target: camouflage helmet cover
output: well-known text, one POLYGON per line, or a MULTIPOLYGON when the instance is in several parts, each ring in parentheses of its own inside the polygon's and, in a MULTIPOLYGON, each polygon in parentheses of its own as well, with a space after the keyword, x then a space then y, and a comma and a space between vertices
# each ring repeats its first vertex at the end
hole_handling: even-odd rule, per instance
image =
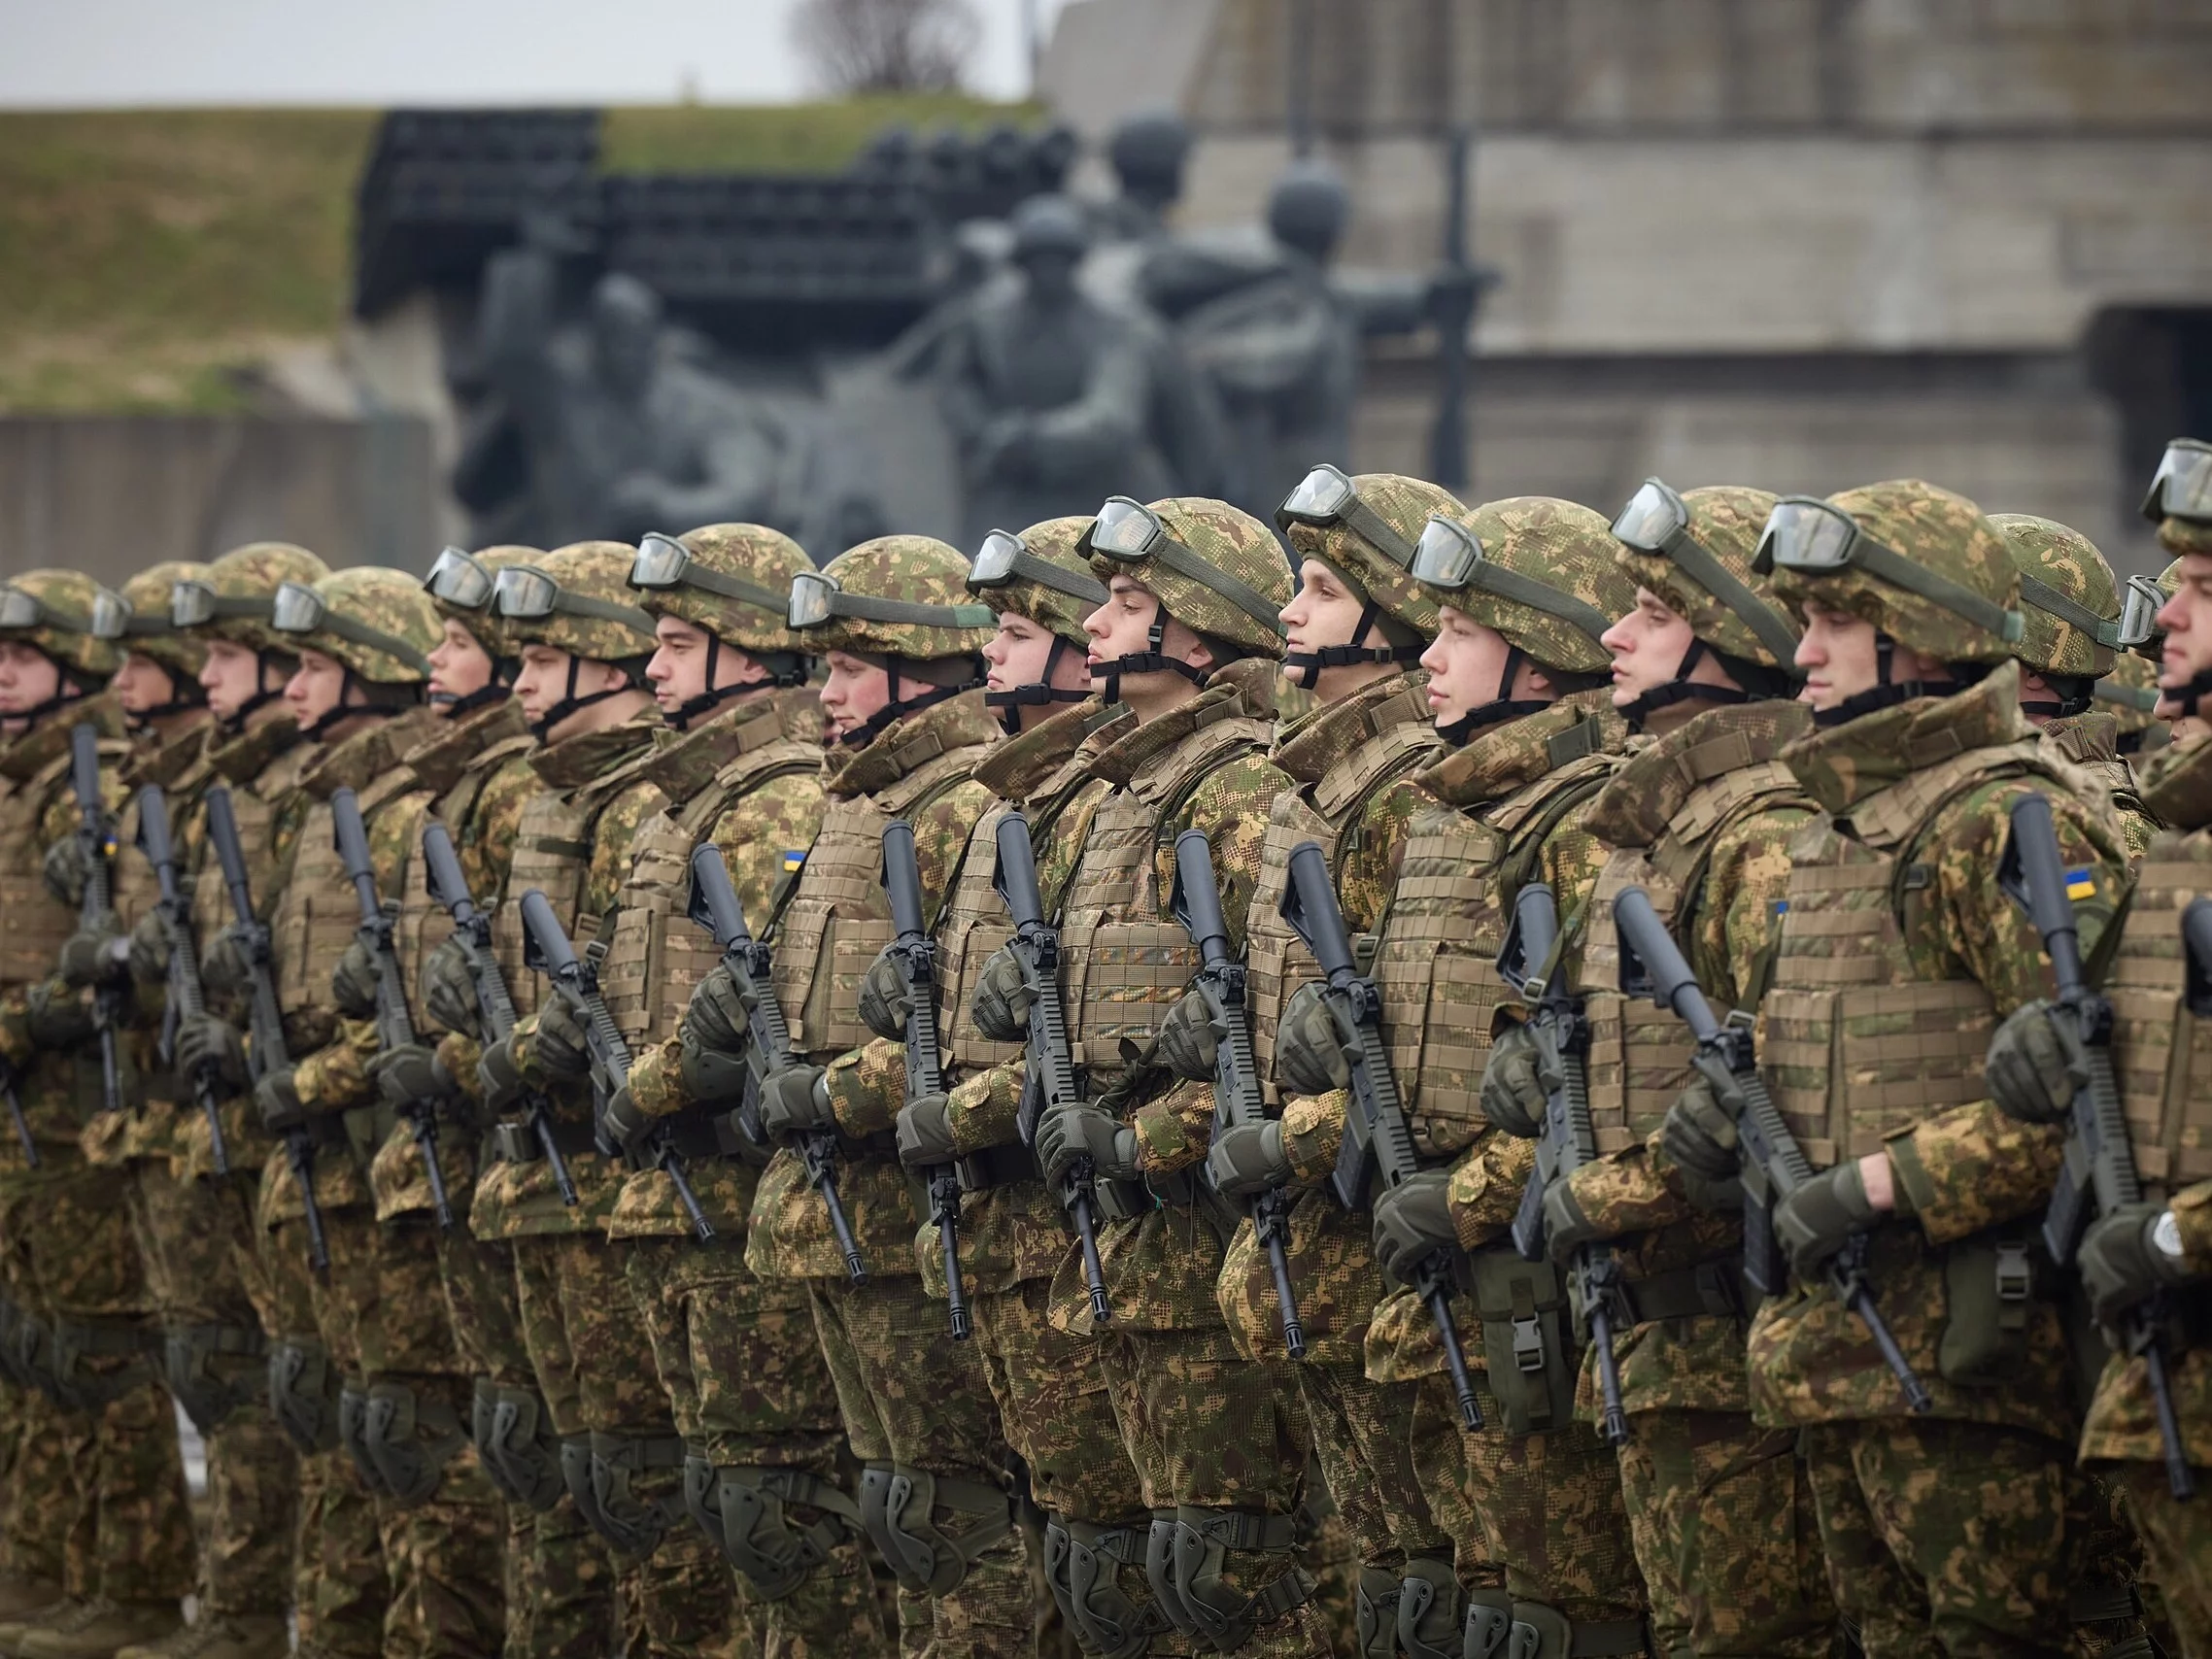
POLYGON ((657 648, 652 620, 640 607, 628 580, 637 550, 622 542, 598 540, 568 544, 533 561, 516 563, 501 574, 535 570, 559 590, 553 610, 542 616, 517 617, 503 599, 493 605, 500 632, 515 651, 533 643, 592 660, 623 662, 650 655, 657 648))
POLYGON ((219 614, 208 622, 187 627, 187 634, 222 639, 256 651, 273 650, 290 654, 297 644, 269 627, 269 609, 280 587, 288 581, 311 586, 329 574, 329 567, 316 555, 291 543, 255 542, 230 550, 211 562, 201 580, 224 609, 249 601, 252 607, 238 614, 219 614))
POLYGON ((2121 733, 2146 730, 2156 723, 2155 711, 2159 696, 2160 664, 2136 653, 2120 653, 2111 672, 2099 679, 2092 694, 2095 707, 2116 717, 2121 733))
POLYGON ((104 681, 119 667, 120 654, 113 644, 90 632, 91 611, 102 590, 92 578, 75 570, 48 568, 25 571, 7 579, 5 589, 35 601, 33 621, 22 626, 0 626, 0 638, 30 645, 78 677, 104 681))
POLYGON ((2020 607, 2024 620, 2023 636, 2013 650, 2021 661, 2034 668, 2064 675, 2099 676, 2112 671, 2122 606, 2116 576, 2097 548, 2081 532, 2055 521, 2028 515, 2001 514, 1989 516, 2009 543, 2021 579, 2020 607))
POLYGON ((1482 563, 1551 589, 1573 602, 1571 616, 1541 609, 1522 600, 1483 591, 1479 581, 1457 590, 1432 589, 1440 602, 1495 630, 1538 665, 1559 671, 1595 674, 1608 671, 1613 658, 1600 642, 1603 632, 1636 606, 1635 584, 1618 562, 1610 522, 1590 508, 1558 498, 1530 496, 1500 499, 1449 517, 1480 542, 1482 563))
MULTIPOLYGON (((1851 516, 1861 533, 1935 578, 1998 611, 2018 613, 2019 579, 2009 541, 1970 499, 1923 480, 1891 480, 1848 490, 1826 497, 1828 504, 1851 516)), ((1894 640, 1944 661, 1999 662, 2012 656, 2015 642, 1935 598, 1906 589, 1855 563, 1831 571, 1810 572, 1777 567, 1772 578, 1775 594, 1797 611, 1810 601, 1868 622, 1894 640)))
MULTIPOLYGON (((1773 669, 1794 672, 1792 660, 1782 658, 1728 597, 1715 592, 1668 555, 1618 545, 1616 559, 1633 582, 1656 595, 1689 625, 1693 636, 1715 650, 1773 669)), ((1797 617, 1776 597, 1768 578, 1752 568, 1761 533, 1776 497, 1766 491, 1744 487, 1711 486, 1682 491, 1680 498, 1688 515, 1687 534, 1794 637, 1802 630, 1797 617)))
POLYGON ((777 529, 753 524, 724 523, 698 527, 672 538, 688 555, 687 574, 670 587, 630 586, 629 600, 652 618, 669 616, 694 625, 745 652, 807 656, 810 647, 787 626, 789 589, 793 576, 815 566, 797 541, 777 529), (716 588, 691 579, 695 572, 722 582, 716 588))
POLYGON ((381 685, 418 685, 428 678, 427 655, 442 639, 442 623, 435 606, 414 576, 387 567, 357 566, 340 569, 312 584, 312 592, 321 603, 321 614, 305 628, 273 630, 273 637, 296 651, 313 650, 339 661, 361 680, 381 685))
POLYGON ((193 681, 206 660, 206 641, 173 625, 170 599, 177 582, 206 579, 211 566, 191 560, 164 560, 132 576, 119 592, 129 611, 123 637, 117 642, 120 650, 148 657, 175 676, 193 681))
POLYGON ((830 614, 793 628, 810 655, 840 651, 863 657, 892 657, 915 662, 979 655, 996 627, 996 610, 973 599, 966 587, 970 561, 948 544, 924 535, 895 534, 864 541, 843 553, 819 573, 830 595, 830 614), (892 612, 914 607, 913 614, 856 615, 844 609, 841 601, 859 601, 864 610, 869 600, 890 601, 892 612))
POLYGON ((1204 497, 1170 497, 1150 503, 1149 510, 1179 548, 1138 559, 1117 558, 1085 546, 1088 565, 1103 583, 1120 574, 1136 580, 1158 598, 1166 614, 1202 634, 1225 642, 1249 655, 1279 660, 1284 651, 1283 629, 1276 614, 1290 601, 1293 592, 1287 559, 1273 530, 1261 521, 1222 500, 1204 497), (1206 568, 1203 574, 1174 569, 1186 555, 1206 568))
POLYGON ((1086 619, 1104 603, 1105 590, 1076 547, 1092 521, 1083 515, 1042 521, 1021 531, 1018 538, 1029 557, 1067 575, 1071 587, 1086 583, 1099 593, 1095 598, 1016 574, 1000 583, 978 584, 970 578, 967 588, 978 602, 1033 620, 1076 647, 1087 648, 1086 619))
MULTIPOLYGON (((491 601, 473 609, 453 602, 431 592, 430 598, 441 618, 464 628, 488 654, 495 659, 512 657, 516 647, 507 639, 491 601)), ((544 550, 519 544, 497 544, 474 551, 470 558, 492 575, 511 565, 536 562, 545 557, 544 550)))
MULTIPOLYGON (((1407 566, 1342 522, 1324 526, 1288 520, 1284 527, 1295 559, 1316 559, 1332 568, 1381 614, 1426 639, 1438 630, 1439 607, 1436 591, 1413 579, 1407 566)), ((1360 501, 1400 534, 1409 549, 1415 545, 1432 515, 1463 516, 1467 507, 1443 487, 1404 475, 1378 473, 1353 476, 1350 482, 1360 501)))

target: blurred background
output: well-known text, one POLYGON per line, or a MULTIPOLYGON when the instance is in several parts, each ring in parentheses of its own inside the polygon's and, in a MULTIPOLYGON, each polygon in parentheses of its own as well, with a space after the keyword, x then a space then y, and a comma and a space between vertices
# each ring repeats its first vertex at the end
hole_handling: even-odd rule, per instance
POLYGON ((744 517, 782 525, 822 557, 890 527, 965 538, 1129 493, 1220 492, 1264 512, 1313 460, 1432 476, 1471 499, 1562 493, 1611 512, 1644 476, 1816 492, 1905 474, 2080 526, 2127 572, 2160 562, 2134 508, 2166 437, 2212 427, 2212 0, 634 0, 617 9, 571 0, 0 1, 11 50, 0 59, 0 569, 69 564, 106 578, 265 536, 300 540, 331 559, 423 567, 442 542, 560 541, 744 517))

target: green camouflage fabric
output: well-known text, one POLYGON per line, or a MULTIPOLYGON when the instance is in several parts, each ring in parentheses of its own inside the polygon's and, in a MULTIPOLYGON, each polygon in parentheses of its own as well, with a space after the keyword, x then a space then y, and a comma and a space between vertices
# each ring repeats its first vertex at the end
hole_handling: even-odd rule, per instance
POLYGON ((2121 831, 2131 870, 2136 865, 2162 826, 2142 802, 2134 772, 2119 750, 2120 721, 2102 705, 2082 714, 2057 717, 2043 722, 2037 733, 2044 750, 2080 772, 2082 781, 2103 798, 2121 831))
MULTIPOLYGON (((1796 633, 1798 622, 1773 595, 1767 577, 1753 571, 1753 560, 1775 497, 1765 491, 1718 485, 1682 491, 1681 498, 1689 515, 1688 536, 1796 633)), ((1772 668, 1789 669, 1792 664, 1780 660, 1747 619, 1664 554, 1653 554, 1618 545, 1615 557, 1633 582, 1654 593, 1688 623, 1694 636, 1721 652, 1772 668)))
POLYGON ((2064 525, 2029 515, 1994 514, 1988 520, 2005 535, 2024 584, 2020 602, 2025 626, 2014 655, 2030 666, 2065 675, 2101 675, 2111 670, 2117 653, 2076 619, 2062 616, 2041 604, 2026 583, 2031 578, 2104 622, 2117 625, 2122 614, 2119 588, 2109 563, 2086 535, 2064 525))
POLYGON ((2120 652, 2111 671, 2097 681, 2093 694, 2098 709, 2114 717, 2121 737, 2131 740, 2132 747, 2145 747, 2142 736, 2154 728, 2163 730, 2154 712, 2158 696, 2157 684, 2159 664, 2134 652, 2120 652))
POLYGON ((2190 553, 2212 554, 2212 523, 2170 516, 2161 521, 2156 533, 2163 550, 2177 557, 2190 553))
POLYGON ((252 610, 233 615, 218 615, 208 623, 186 630, 187 634, 221 638, 256 650, 277 650, 289 653, 294 648, 279 638, 269 626, 269 606, 279 587, 288 581, 312 586, 331 573, 327 565, 313 553, 288 542, 253 542, 227 552, 210 563, 205 580, 220 600, 257 601, 252 610))
POLYGON ((1531 496, 1500 499, 1452 516, 1482 544, 1483 562, 1544 584, 1592 606, 1605 625, 1588 627, 1524 603, 1486 592, 1478 583, 1458 590, 1432 590, 1438 601, 1499 632, 1538 664, 1554 669, 1593 674, 1610 670, 1611 656, 1598 641, 1605 626, 1635 608, 1634 584, 1616 562, 1610 523, 1587 507, 1550 497, 1531 496))
POLYGON ((948 545, 922 535, 890 535, 864 542, 844 552, 824 569, 842 593, 932 607, 950 607, 942 622, 884 621, 834 615, 798 632, 809 653, 820 655, 837 649, 863 656, 889 656, 919 661, 973 655, 987 643, 996 626, 996 611, 975 602, 966 588, 969 561, 948 545))
POLYGON ((32 569, 8 578, 5 587, 37 598, 42 608, 41 620, 28 628, 0 628, 0 638, 32 645, 57 663, 91 681, 102 682, 120 665, 120 654, 116 646, 89 633, 90 612, 100 589, 94 579, 70 569, 32 569))
MULTIPOLYGON (((295 1545, 293 1610, 298 1629, 297 1653, 323 1659, 380 1659, 385 1649, 387 1617, 391 1596, 376 1509, 344 1451, 327 1451, 300 1458, 300 1529, 295 1545)), ((300 1246, 296 1237, 288 1241, 296 1251, 300 1246)))
MULTIPOLYGON (((1851 515, 1862 533, 1901 556, 2006 610, 2019 609, 2019 574, 2008 538, 1969 499, 1920 480, 1898 480, 1865 486, 1828 496, 1829 503, 1851 515)), ((1816 576, 1780 568, 1773 573, 1773 591, 1787 604, 1799 610, 1808 600, 1869 622, 1899 642, 1947 661, 1997 662, 2012 655, 2014 644, 1938 602, 1870 577, 1854 565, 1816 576)))
POLYGON ((980 585, 970 577, 967 589, 975 600, 1001 612, 1011 611, 1038 622, 1078 648, 1088 648, 1084 621, 1105 601, 1106 588, 1090 571, 1076 546, 1092 521, 1080 516, 1052 519, 1028 526, 1019 536, 1030 556, 1060 570, 1079 592, 1070 592, 1019 574, 999 584, 980 585))
MULTIPOLYGON (((1279 610, 1293 595, 1289 566, 1272 530, 1256 519, 1225 502, 1202 497, 1176 497, 1149 503, 1169 533, 1199 560, 1245 585, 1279 610)), ((1093 552, 1087 555, 1090 569, 1104 583, 1120 573, 1138 580, 1159 599, 1166 613, 1199 632, 1226 642, 1244 652, 1279 660, 1283 647, 1279 622, 1263 623, 1226 598, 1218 590, 1170 568, 1155 559, 1131 561, 1093 552)))
MULTIPOLYGON (((1316 558, 1341 574, 1355 591, 1412 636, 1432 637, 1439 626, 1436 592, 1413 580, 1406 566, 1344 524, 1321 527, 1292 521, 1283 529, 1295 560, 1316 558)), ((1377 473, 1354 476, 1351 481, 1361 502, 1378 514, 1412 546, 1417 543, 1429 518, 1437 514, 1462 518, 1469 509, 1442 487, 1403 475, 1377 473)))
POLYGON ((590 660, 621 662, 649 655, 656 648, 652 620, 638 605, 638 595, 627 582, 636 551, 626 543, 591 540, 562 547, 527 565, 551 579, 563 594, 617 608, 616 614, 581 614, 557 608, 541 618, 519 618, 507 614, 494 600, 495 624, 503 639, 517 649, 526 644, 545 645, 590 660))
POLYGON ((758 601, 716 592, 687 582, 670 589, 631 588, 631 600, 650 617, 674 616, 749 652, 806 654, 808 646, 786 626, 789 586, 793 576, 815 565, 800 544, 780 531, 758 525, 731 523, 698 527, 676 538, 689 552, 696 567, 749 585, 760 596, 758 601))
POLYGON ((313 586, 327 609, 320 626, 299 633, 272 629, 271 640, 283 650, 312 649, 338 660, 361 679, 381 685, 415 685, 427 678, 427 655, 442 639, 442 621, 432 601, 412 577, 384 567, 364 566, 338 570, 313 586))
POLYGON ((212 568, 207 564, 184 560, 163 560, 129 578, 119 592, 132 611, 120 648, 148 657, 186 681, 195 679, 206 658, 205 643, 170 622, 170 595, 176 582, 207 579, 212 568))
POLYGON ((2155 1460, 2117 1466, 2109 1477, 2125 1493, 2127 1514, 2143 1551, 2145 1590, 2155 1586, 2156 1594, 2179 1638, 2177 1645, 2185 1652, 2201 1652, 2212 1639, 2212 1544, 2188 1505, 2174 1500, 2162 1466, 2155 1460))

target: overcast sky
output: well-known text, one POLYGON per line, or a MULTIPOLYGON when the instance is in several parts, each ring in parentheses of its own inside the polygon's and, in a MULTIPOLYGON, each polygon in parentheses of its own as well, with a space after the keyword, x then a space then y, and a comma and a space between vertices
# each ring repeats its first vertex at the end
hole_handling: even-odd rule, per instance
MULTIPOLYGON (((708 102, 766 102, 804 97, 815 90, 790 41, 788 18, 798 0, 0 0, 0 108, 163 104, 664 103, 688 94, 708 102)), ((1029 89, 1022 17, 1031 3, 1048 23, 1061 0, 969 0, 985 21, 984 43, 972 77, 978 90, 1010 98, 1029 89)))

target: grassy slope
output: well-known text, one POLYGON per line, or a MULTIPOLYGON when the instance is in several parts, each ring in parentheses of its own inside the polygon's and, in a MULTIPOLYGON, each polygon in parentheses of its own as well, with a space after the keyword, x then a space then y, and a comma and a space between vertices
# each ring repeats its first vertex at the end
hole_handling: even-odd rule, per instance
MULTIPOLYGON (((0 114, 0 410, 223 409, 236 397, 223 369, 251 361, 276 345, 329 338, 345 321, 353 190, 376 127, 373 111, 273 110, 0 114)), ((906 98, 784 107, 614 109, 603 125, 606 165, 612 170, 834 170, 885 124, 981 126, 1029 112, 959 98, 906 98)))

